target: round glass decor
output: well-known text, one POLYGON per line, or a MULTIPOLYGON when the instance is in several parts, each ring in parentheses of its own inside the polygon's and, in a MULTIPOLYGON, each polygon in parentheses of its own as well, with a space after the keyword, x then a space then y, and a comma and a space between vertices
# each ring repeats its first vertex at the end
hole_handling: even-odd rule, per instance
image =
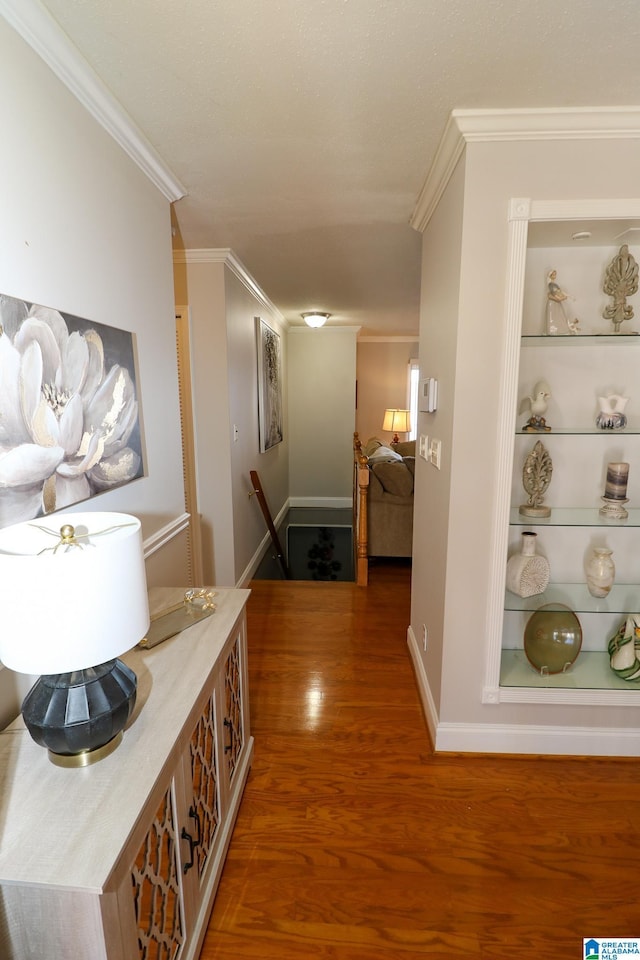
POLYGON ((563 672, 574 663, 580 651, 582 643, 582 629, 577 616, 570 608, 558 603, 543 605, 529 618, 524 631, 524 648, 527 658, 536 671, 542 674, 555 674, 563 672))

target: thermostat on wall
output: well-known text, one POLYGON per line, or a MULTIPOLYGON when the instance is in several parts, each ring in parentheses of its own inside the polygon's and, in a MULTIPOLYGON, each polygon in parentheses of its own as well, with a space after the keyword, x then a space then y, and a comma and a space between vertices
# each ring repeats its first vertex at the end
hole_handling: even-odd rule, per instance
POLYGON ((426 378, 420 382, 419 399, 419 408, 420 412, 434 412, 437 408, 438 381, 433 378, 426 378))

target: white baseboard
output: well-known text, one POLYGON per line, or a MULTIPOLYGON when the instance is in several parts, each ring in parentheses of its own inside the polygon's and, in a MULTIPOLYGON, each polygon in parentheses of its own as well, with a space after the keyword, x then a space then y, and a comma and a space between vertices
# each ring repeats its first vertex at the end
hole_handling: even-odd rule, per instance
POLYGON ((415 672, 417 685, 432 743, 436 752, 485 753, 540 755, 632 757, 640 756, 640 728, 566 727, 526 724, 475 724, 446 722, 440 721, 430 689, 424 665, 414 633, 410 626, 407 635, 407 641, 415 672))
POLYGON ((436 739, 436 752, 498 753, 579 756, 635 757, 640 755, 640 730, 622 728, 554 727, 537 725, 461 724, 441 722, 438 727, 436 739))
POLYGON ((431 741, 435 746, 439 720, 437 709, 429 686, 424 664, 421 658, 416 638, 410 625, 407 631, 407 642, 415 673, 418 690, 431 741))
MULTIPOLYGON (((236 588, 246 587, 249 582, 254 576, 264 556, 271 545, 271 538, 267 531, 257 548, 245 569, 236 583, 236 588)), ((277 530, 288 510, 290 505, 288 499, 273 520, 275 528, 277 530)))
POLYGON ((289 500, 289 507, 324 508, 330 509, 343 508, 352 508, 352 501, 351 497, 329 497, 325 498, 313 497, 291 497, 289 500))

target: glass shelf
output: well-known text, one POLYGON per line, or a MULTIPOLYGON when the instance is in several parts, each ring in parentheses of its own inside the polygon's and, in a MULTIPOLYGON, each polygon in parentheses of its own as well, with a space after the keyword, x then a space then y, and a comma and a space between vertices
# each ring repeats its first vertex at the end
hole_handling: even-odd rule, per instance
POLYGON ((621 435, 636 435, 640 434, 640 423, 630 423, 624 428, 612 430, 599 428, 594 425, 582 427, 568 427, 554 428, 549 431, 530 431, 520 428, 515 431, 516 435, 520 435, 547 440, 555 436, 569 436, 596 435, 606 437, 610 439, 621 435))
POLYGON ((530 665, 523 650, 502 650, 500 681, 500 687, 517 687, 563 689, 622 690, 632 693, 637 693, 640 705, 640 682, 622 680, 610 669, 608 653, 599 651, 593 652, 582 651, 573 665, 564 673, 542 676, 530 665))
POLYGON ((552 335, 522 335, 521 340, 522 347, 532 347, 558 345, 564 346, 568 345, 575 346, 602 344, 615 344, 621 341, 628 343, 640 343, 640 335, 636 332, 629 332, 620 334, 606 334, 552 335))
POLYGON ((584 583, 551 583, 543 593, 531 597, 523 598, 505 590, 505 611, 535 611, 541 606, 551 603, 560 603, 570 607, 575 613, 604 613, 619 614, 640 613, 640 584, 614 584, 607 598, 596 598, 591 595, 584 583))
MULTIPOLYGON (((552 508, 550 517, 544 518, 529 517, 521 515, 517 507, 511 507, 509 521, 511 526, 529 526, 606 527, 610 528, 623 527, 640 527, 640 508, 628 509, 628 518, 620 519, 613 519, 602 516, 599 512, 599 508, 552 508)), ((523 501, 527 496, 523 494, 523 501)))

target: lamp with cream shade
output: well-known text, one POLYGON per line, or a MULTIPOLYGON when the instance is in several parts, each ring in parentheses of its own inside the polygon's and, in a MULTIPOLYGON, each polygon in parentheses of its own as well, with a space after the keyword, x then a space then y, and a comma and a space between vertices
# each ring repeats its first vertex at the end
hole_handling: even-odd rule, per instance
POLYGON ((50 760, 60 766, 84 766, 110 753, 118 744, 135 703, 137 682, 134 672, 118 658, 144 638, 150 622, 140 520, 124 513, 70 513, 21 523, 0 530, 0 582, 3 591, 0 606, 0 659, 5 666, 21 673, 41 675, 21 704, 24 723, 35 742, 49 749, 50 760))
POLYGON ((391 442, 396 445, 399 441, 398 432, 403 433, 409 433, 411 429, 410 420, 410 411, 404 409, 388 408, 385 412, 382 430, 395 433, 391 442))

